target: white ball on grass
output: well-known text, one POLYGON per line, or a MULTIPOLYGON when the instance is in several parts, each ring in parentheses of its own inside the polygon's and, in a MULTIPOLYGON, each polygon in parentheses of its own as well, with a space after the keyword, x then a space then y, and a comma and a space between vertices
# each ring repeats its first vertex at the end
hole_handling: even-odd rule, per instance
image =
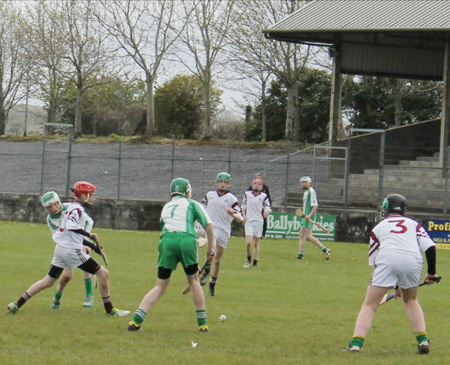
POLYGON ((220 315, 219 319, 222 323, 223 322, 227 319, 227 316, 223 314, 221 315, 220 315))

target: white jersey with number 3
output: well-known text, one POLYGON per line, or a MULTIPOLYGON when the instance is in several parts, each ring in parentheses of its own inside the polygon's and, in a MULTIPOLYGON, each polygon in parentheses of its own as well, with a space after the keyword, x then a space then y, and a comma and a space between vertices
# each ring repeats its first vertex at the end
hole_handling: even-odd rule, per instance
POLYGON ((422 253, 435 244, 423 227, 416 221, 410 218, 399 215, 391 215, 379 223, 371 232, 369 252, 369 266, 376 266, 376 258, 379 252, 390 251, 402 252, 402 253, 415 255, 422 258, 422 253))

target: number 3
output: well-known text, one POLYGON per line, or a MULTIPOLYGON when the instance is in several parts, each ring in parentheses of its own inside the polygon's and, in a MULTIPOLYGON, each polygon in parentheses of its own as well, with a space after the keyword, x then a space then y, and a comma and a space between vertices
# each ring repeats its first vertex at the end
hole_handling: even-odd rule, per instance
POLYGON ((404 224, 405 220, 389 220, 389 223, 397 223, 396 226, 397 228, 398 226, 401 230, 399 231, 393 230, 389 231, 392 233, 396 233, 398 234, 405 233, 407 231, 407 227, 404 224))

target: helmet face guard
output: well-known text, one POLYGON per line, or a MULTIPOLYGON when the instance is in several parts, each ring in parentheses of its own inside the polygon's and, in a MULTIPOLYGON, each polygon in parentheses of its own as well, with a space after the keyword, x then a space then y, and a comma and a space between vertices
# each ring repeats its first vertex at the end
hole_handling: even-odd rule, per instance
POLYGON ((312 180, 310 176, 305 176, 301 177, 299 181, 300 183, 305 182, 309 183, 310 185, 312 182, 312 180))
POLYGON ((41 197, 41 202, 44 208, 45 207, 46 208, 58 202, 60 204, 61 204, 60 199, 57 193, 53 191, 50 191, 46 193, 41 197))
POLYGON ((258 191, 258 192, 262 190, 263 184, 263 180, 256 178, 252 181, 252 190, 254 191, 258 191))
POLYGON ((389 194, 383 201, 381 208, 381 214, 384 219, 387 215, 392 213, 397 214, 404 215, 406 211, 406 206, 407 206, 405 197, 399 194, 389 194))
POLYGON ((216 184, 217 188, 220 192, 224 192, 228 190, 231 183, 231 174, 230 174, 227 172, 221 172, 217 174, 216 180, 216 184))
POLYGON ((82 193, 87 195, 87 199, 85 199, 84 203, 88 202, 90 197, 97 192, 95 185, 89 182, 83 181, 79 181, 74 184, 74 185, 73 189, 72 189, 74 197, 79 198, 81 198, 82 193))

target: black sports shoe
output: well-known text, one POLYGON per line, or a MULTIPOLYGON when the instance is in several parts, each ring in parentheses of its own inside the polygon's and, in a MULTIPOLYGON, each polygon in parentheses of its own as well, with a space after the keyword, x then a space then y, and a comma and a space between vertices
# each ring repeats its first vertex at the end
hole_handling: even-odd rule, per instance
POLYGON ((128 331, 139 331, 141 327, 141 325, 139 325, 133 321, 129 321, 128 326, 128 331))
POLYGON ((419 354, 428 354, 430 350, 430 346, 428 341, 422 341, 418 346, 418 350, 419 354))

